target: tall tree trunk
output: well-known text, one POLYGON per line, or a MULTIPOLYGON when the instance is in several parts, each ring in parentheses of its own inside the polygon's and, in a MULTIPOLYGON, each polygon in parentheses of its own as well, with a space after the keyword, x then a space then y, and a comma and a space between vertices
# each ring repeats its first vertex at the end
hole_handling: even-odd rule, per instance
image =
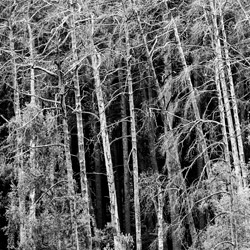
POLYGON ((100 146, 98 142, 95 142, 94 149, 94 154, 95 172, 95 181, 96 197, 96 201, 97 225, 99 229, 102 229, 104 225, 104 206, 103 201, 102 182, 102 176, 101 163, 100 154, 101 156, 100 146))
MULTIPOLYGON (((23 163, 22 154, 23 156, 21 141, 22 140, 21 135, 18 131, 17 129, 17 135, 16 156, 18 181, 18 189, 19 211, 20 224, 19 235, 19 247, 22 248, 22 247, 26 241, 25 223, 26 223, 25 216, 26 218, 25 203, 26 195, 23 190, 24 184, 24 179, 25 175, 23 167, 23 163)), ((14 106, 15 118, 17 123, 20 127, 22 126, 21 115, 20 101, 18 84, 17 79, 17 71, 16 58, 14 42, 13 25, 15 24, 13 23, 15 16, 15 11, 13 11, 10 20, 9 34, 10 48, 12 64, 13 83, 14 95, 14 106)))
POLYGON ((158 202, 157 200, 158 206, 157 216, 158 226, 158 250, 163 250, 164 248, 164 240, 163 224, 164 220, 163 215, 164 199, 162 198, 164 197, 163 192, 164 192, 162 188, 160 186, 158 193, 158 202))
POLYGON ((123 89, 123 93, 121 96, 121 108, 122 128, 122 139, 123 155, 123 159, 124 179, 124 209, 125 229, 125 233, 130 235, 131 231, 130 212, 130 181, 129 162, 128 141, 128 126, 127 122, 126 101, 126 83, 124 87, 123 84, 123 79, 122 74, 120 69, 119 74, 119 76, 120 88, 123 89))
MULTIPOLYGON (((225 109, 228 126, 229 133, 232 151, 232 155, 235 169, 235 172, 237 180, 237 184, 240 189, 243 187, 243 179, 242 181, 240 162, 239 155, 237 147, 237 141, 235 136, 234 125, 231 110, 231 108, 228 95, 228 91, 226 81, 226 77, 224 69, 222 53, 222 49, 220 40, 219 31, 217 23, 217 17, 214 4, 212 0, 209 1, 212 13, 213 32, 214 38, 214 44, 216 56, 215 63, 215 67, 218 67, 218 69, 220 76, 220 82, 225 109)), ((221 91, 218 88, 217 91, 221 91)))
MULTIPOLYGON (((31 100, 30 102, 31 108, 35 110, 37 107, 36 108, 35 83, 35 77, 34 62, 35 64, 34 55, 35 49, 34 45, 34 41, 33 34, 30 22, 31 21, 29 17, 29 8, 28 10, 28 16, 27 25, 29 37, 29 46, 30 62, 31 66, 30 73, 30 84, 31 100)), ((34 234, 34 227, 36 219, 36 210, 35 195, 36 191, 34 186, 32 186, 29 195, 30 200, 29 215, 29 242, 31 249, 35 250, 36 248, 34 240, 36 236, 34 234)), ((31 138, 30 143, 30 165, 31 171, 35 170, 36 166, 35 153, 35 137, 34 134, 31 138)))
POLYGON ((227 135, 225 115, 225 107, 223 101, 222 92, 220 84, 220 76, 218 67, 215 64, 215 80, 218 96, 218 103, 220 116, 220 120, 222 125, 222 130, 224 149, 224 157, 226 162, 230 165, 230 156, 228 139, 227 135))
POLYGON ((247 186, 247 173, 245 161, 245 157, 243 143, 242 139, 240 122, 238 113, 238 109, 235 91, 232 73, 231 68, 229 53, 228 45, 225 28, 224 25, 223 16, 221 8, 221 4, 219 1, 219 6, 220 22, 222 31, 222 35, 224 47, 225 58, 227 73, 229 81, 230 91, 232 106, 233 118, 235 125, 236 138, 238 146, 239 156, 240 162, 243 181, 243 187, 246 188, 247 186))
POLYGON ((139 180, 138 171, 138 165, 137 146, 136 125, 134 108, 133 91, 133 85, 131 71, 130 56, 130 51, 129 36, 127 24, 125 22, 125 32, 126 48, 126 52, 127 74, 128 91, 129 99, 130 121, 132 148, 132 152, 133 172, 134 194, 134 199, 135 219, 136 241, 136 248, 137 250, 141 250, 142 246, 141 239, 141 220, 139 196, 139 189, 138 178, 139 180))
POLYGON ((76 250, 80 250, 80 247, 78 235, 78 228, 76 214, 76 207, 75 192, 74 187, 73 172, 71 159, 70 146, 70 137, 68 125, 67 120, 67 110, 65 98, 66 93, 65 90, 65 86, 63 82, 62 74, 61 70, 60 65, 56 65, 58 66, 58 74, 59 80, 58 85, 60 89, 61 107, 62 112, 63 134, 64 144, 65 162, 67 174, 68 195, 69 197, 70 213, 72 230, 73 232, 72 245, 76 245, 76 250))
POLYGON ((32 31, 30 21, 28 16, 27 24, 29 37, 29 44, 30 62, 30 85, 31 99, 30 103, 34 108, 36 104, 35 89, 35 72, 34 68, 35 64, 34 59, 34 50, 35 52, 34 43, 33 33, 32 31))
MULTIPOLYGON (((99 73, 99 68, 101 65, 101 56, 97 52, 95 48, 94 41, 92 40, 92 52, 91 58, 94 78, 97 101, 99 113, 101 134, 103 146, 104 156, 107 174, 108 184, 109 189, 110 203, 111 223, 115 230, 114 235, 114 239, 116 243, 116 236, 120 236, 120 226, 118 214, 118 208, 116 195, 116 191, 114 177, 113 166, 108 131, 106 119, 104 98, 102 90, 102 86, 99 73)), ((94 35, 94 22, 92 16, 92 39, 93 39, 94 35)))
MULTIPOLYGON (((83 225, 86 237, 85 242, 85 249, 89 250, 92 249, 92 242, 91 233, 90 220, 89 205, 88 188, 88 184, 86 170, 85 152, 84 145, 83 121, 82 116, 81 96, 80 89, 80 83, 78 71, 78 66, 76 66, 74 74, 74 78, 75 100, 75 107, 77 126, 78 149, 78 153, 80 169, 80 179, 81 189, 83 212, 83 216, 85 221, 85 225, 83 225)), ((75 16, 74 12, 75 12, 74 6, 72 0, 70 1, 71 11, 71 16, 70 20, 71 32, 72 45, 73 63, 76 64, 78 59, 77 52, 77 42, 75 22, 75 16)))

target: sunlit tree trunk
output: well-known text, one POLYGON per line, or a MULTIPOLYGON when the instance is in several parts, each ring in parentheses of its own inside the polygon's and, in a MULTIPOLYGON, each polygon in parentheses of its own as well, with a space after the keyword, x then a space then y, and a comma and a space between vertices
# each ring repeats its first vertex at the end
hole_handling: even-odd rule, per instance
MULTIPOLYGON (((115 230, 114 237, 116 243, 116 236, 120 236, 120 226, 118 214, 118 209, 116 193, 114 177, 113 166, 110 147, 109 137, 106 118, 105 109, 104 96, 103 98, 102 86, 99 71, 101 64, 101 56, 97 52, 93 40, 92 41, 92 53, 91 57, 93 72, 97 102, 99 112, 100 126, 102 140, 104 155, 105 163, 107 174, 109 193, 110 203, 111 223, 115 230)), ((94 33, 94 21, 92 16, 92 40, 94 33)))
POLYGON ((225 108, 223 102, 222 93, 220 83, 219 71, 217 66, 215 63, 215 80, 218 96, 218 105, 219 109, 222 133, 223 137, 224 151, 224 156, 225 160, 229 165, 230 163, 230 156, 228 140, 226 127, 225 112, 225 108))
POLYGON ((76 207, 75 192, 74 187, 73 172, 71 159, 70 146, 70 137, 68 125, 67 120, 67 108, 65 98, 66 93, 65 90, 65 86, 63 82, 62 74, 61 70, 60 65, 56 65, 58 66, 58 79, 59 77, 58 85, 60 89, 60 95, 61 101, 60 99, 62 114, 63 135, 64 145, 65 163, 67 175, 68 194, 69 198, 70 213, 71 221, 71 225, 73 233, 72 238, 72 244, 76 246, 76 250, 80 250, 78 231, 78 228, 76 214, 76 207))
MULTIPOLYGON (((240 163, 239 155, 237 147, 237 142, 234 129, 234 125, 231 110, 231 106, 229 101, 228 90, 226 82, 226 77, 224 69, 223 61, 222 50, 217 22, 217 17, 214 4, 212 0, 210 0, 210 5, 212 13, 213 32, 214 38, 214 44, 216 56, 215 63, 215 67, 218 67, 218 69, 220 76, 220 84, 222 92, 223 100, 227 121, 232 151, 232 156, 234 164, 236 177, 237 179, 237 184, 239 188, 242 188, 243 186, 240 163)), ((217 91, 221 91, 219 90, 217 89, 217 91)))
POLYGON ((232 73, 231 68, 229 53, 228 45, 223 17, 222 11, 221 8, 221 3, 219 3, 220 21, 222 31, 222 35, 224 47, 225 58, 227 73, 229 81, 230 91, 232 106, 233 118, 235 125, 236 138, 238 147, 241 169, 243 181, 243 187, 247 187, 247 174, 245 161, 245 157, 243 144, 241 130, 240 122, 238 113, 238 109, 235 91, 232 73))
POLYGON ((128 91, 129 99, 130 121, 131 134, 132 148, 132 154, 133 172, 134 194, 134 199, 135 219, 136 241, 136 248, 137 250, 141 250, 142 246, 141 239, 141 222, 140 207, 139 198, 138 169, 137 143, 136 126, 134 107, 133 86, 131 71, 130 57, 130 53, 129 34, 127 24, 125 24, 125 32, 126 48, 126 52, 127 74, 128 91))
MULTIPOLYGON (((86 233, 85 246, 86 250, 92 249, 91 229, 90 224, 89 202, 88 191, 88 186, 86 170, 85 152, 84 145, 83 121, 82 116, 81 96, 80 89, 80 83, 78 71, 78 65, 74 70, 74 79, 75 101, 75 108, 77 127, 78 150, 78 154, 80 169, 80 178, 81 190, 83 211, 83 215, 85 222, 83 226, 86 233)), ((77 52, 77 41, 75 21, 75 11, 72 0, 70 1, 71 9, 71 14, 70 23, 71 29, 72 49, 73 61, 75 65, 78 59, 77 52)))
POLYGON ((164 241, 163 222, 164 222, 163 213, 164 201, 163 196, 164 198, 163 192, 164 192, 162 188, 160 186, 158 193, 158 202, 157 200, 158 206, 157 214, 158 228, 158 250, 163 250, 164 248, 164 241))
MULTIPOLYGON (((31 97, 30 104, 31 108, 35 111, 38 107, 36 106, 35 77, 35 72, 34 68, 35 60, 34 56, 35 51, 34 42, 33 32, 31 26, 31 19, 29 16, 29 8, 28 11, 27 19, 27 24, 29 39, 29 43, 30 65, 30 91, 31 97)), ((35 243, 34 240, 36 236, 34 234, 34 229, 36 218, 36 207, 35 198, 36 190, 34 186, 31 186, 31 188, 29 192, 30 205, 29 210, 29 226, 28 224, 29 230, 29 242, 30 246, 33 250, 36 249, 35 243)), ((30 170, 31 172, 35 170, 37 166, 36 167, 35 152, 35 148, 36 144, 35 141, 35 137, 33 134, 30 141, 30 170)))

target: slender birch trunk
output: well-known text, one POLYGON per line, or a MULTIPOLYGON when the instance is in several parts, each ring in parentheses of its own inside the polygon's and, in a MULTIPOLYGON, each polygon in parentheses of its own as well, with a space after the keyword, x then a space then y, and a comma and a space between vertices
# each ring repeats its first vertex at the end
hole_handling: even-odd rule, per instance
MULTIPOLYGON (((223 62, 222 51, 220 40, 219 31, 217 23, 217 17, 214 4, 212 0, 210 0, 210 5, 212 12, 212 18, 213 26, 215 49, 216 56, 215 63, 215 67, 218 67, 218 69, 220 76, 220 82, 225 109, 226 116, 228 124, 229 133, 232 151, 232 155, 234 164, 238 187, 241 189, 243 186, 242 178, 241 173, 240 161, 237 146, 237 142, 234 129, 234 125, 231 110, 231 108, 228 95, 228 91, 226 82, 226 78, 224 68, 223 62)), ((219 92, 219 89, 216 90, 219 92)))
MULTIPOLYGON (((77 127, 78 149, 78 154, 80 169, 80 179, 83 211, 83 216, 85 221, 84 230, 86 233, 85 245, 85 249, 88 250, 92 249, 92 241, 91 234, 90 219, 89 204, 88 189, 88 185, 86 169, 85 151, 84 146, 83 120, 82 117, 81 95, 80 90, 80 83, 78 71, 78 66, 76 66, 74 74, 74 79, 75 101, 75 108, 77 127)), ((71 11, 71 15, 70 22, 71 30, 72 48, 73 60, 75 64, 78 60, 77 51, 77 41, 75 21, 75 11, 72 0, 70 1, 71 11)))
POLYGON ((220 80, 218 67, 215 64, 215 80, 218 96, 218 104, 219 108, 220 118, 222 129, 223 140, 224 148, 224 153, 225 161, 228 163, 226 164, 230 164, 230 156, 228 139, 227 134, 226 128, 225 107, 223 103, 222 92, 220 84, 220 80))
POLYGON ((100 119, 101 131, 102 138, 103 142, 103 148, 104 152, 105 162, 107 173, 108 182, 110 198, 110 203, 111 221, 116 231, 115 233, 118 235, 120 234, 120 228, 119 224, 118 211, 116 194, 114 178, 113 167, 111 155, 110 145, 108 132, 107 127, 104 100, 103 95, 101 87, 101 83, 99 75, 99 67, 101 63, 101 61, 100 56, 96 55, 92 55, 92 65, 93 69, 97 99, 100 119))
MULTIPOLYGON (((29 39, 29 45, 30 63, 31 67, 30 72, 30 88, 31 98, 30 103, 31 107, 35 109, 37 108, 36 104, 35 89, 35 77, 34 62, 35 64, 34 53, 35 51, 33 34, 30 22, 29 13, 28 14, 27 20, 27 24, 29 39)), ((35 250, 36 248, 34 240, 36 236, 34 234, 34 225, 36 220, 36 216, 35 214, 36 210, 35 195, 36 192, 35 187, 31 187, 31 189, 29 195, 30 200, 29 215, 29 242, 32 249, 35 250)), ((36 166, 35 153, 35 136, 33 135, 30 141, 30 165, 31 171, 35 170, 36 166)))
POLYGON ((157 203, 158 203, 157 217, 158 225, 158 250, 163 250, 164 248, 164 241, 163 224, 164 220, 163 215, 164 199, 163 190, 160 186, 158 193, 158 199, 157 203))
POLYGON ((72 245, 77 245, 76 246, 76 250, 80 250, 80 247, 78 235, 78 228, 76 214, 76 207, 75 192, 74 187, 73 172, 71 159, 70 146, 70 138, 68 125, 67 120, 67 110, 65 98, 65 86, 63 82, 62 73, 60 68, 58 64, 58 76, 59 80, 58 85, 60 89, 61 107, 62 112, 63 134, 64 144, 65 162, 67 174, 68 195, 69 197, 70 213, 72 230, 73 232, 72 245), (75 237, 75 244, 74 243, 73 237, 74 239, 75 237))
POLYGON ((133 172, 134 194, 134 199, 135 219, 136 241, 136 249, 139 250, 143 249, 142 248, 141 235, 141 217, 140 212, 139 191, 139 186, 138 182, 139 178, 138 173, 138 165, 137 146, 136 125, 134 108, 133 91, 133 85, 131 72, 130 55, 130 51, 129 36, 127 24, 125 22, 125 32, 126 48, 126 52, 127 74, 128 91, 129 99, 130 121, 132 147, 132 152, 133 172))
POLYGON ((34 40, 32 31, 30 21, 28 16, 27 25, 29 37, 29 44, 30 62, 30 67, 31 65, 30 74, 30 85, 31 99, 30 103, 32 107, 34 107, 36 106, 35 89, 35 81, 34 58, 34 40))
MULTIPOLYGON (((104 156, 107 174, 109 192, 110 200, 110 204, 111 222, 113 226, 115 231, 114 236, 114 240, 116 244, 117 236, 121 235, 120 234, 120 226, 118 213, 118 209, 115 185, 113 167, 109 138, 105 110, 105 106, 100 77, 99 70, 100 65, 101 67, 101 56, 97 52, 94 45, 94 41, 92 40, 92 52, 91 58, 94 78, 97 101, 99 113, 100 123, 101 134, 103 146, 104 156)), ((94 34, 94 22, 92 16, 92 39, 94 34)))
POLYGON ((230 91, 232 106, 233 118, 235 125, 236 138, 238 147, 241 169, 243 181, 243 188, 247 187, 247 172, 246 167, 244 150, 241 132, 240 119, 239 121, 238 109, 235 91, 230 61, 229 52, 226 34, 221 7, 221 3, 219 3, 219 7, 220 21, 222 33, 224 48, 225 58, 227 73, 229 81, 230 91))

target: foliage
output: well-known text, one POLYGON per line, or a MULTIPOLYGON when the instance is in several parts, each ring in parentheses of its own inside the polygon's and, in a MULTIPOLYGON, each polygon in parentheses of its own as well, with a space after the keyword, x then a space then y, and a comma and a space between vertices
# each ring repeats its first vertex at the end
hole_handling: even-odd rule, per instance
POLYGON ((202 235, 201 241, 203 244, 204 249, 231 249, 231 245, 237 246, 241 250, 250 248, 249 242, 250 236, 249 217, 250 219, 249 206, 250 205, 249 198, 249 190, 245 190, 235 195, 233 199, 228 195, 223 195, 221 199, 217 203, 215 217, 212 223, 207 228, 202 235))
MULTIPOLYGON (((94 240, 95 243, 93 244, 97 244, 101 249, 108 250, 115 250, 114 247, 114 236, 113 238, 114 233, 114 229, 112 225, 108 223, 105 227, 105 228, 101 230, 97 230, 96 235, 93 240, 94 240)), ((133 243, 134 245, 133 237, 130 235, 126 235, 122 234, 118 236, 117 235, 117 239, 122 245, 126 246, 126 249, 133 249, 133 243)))

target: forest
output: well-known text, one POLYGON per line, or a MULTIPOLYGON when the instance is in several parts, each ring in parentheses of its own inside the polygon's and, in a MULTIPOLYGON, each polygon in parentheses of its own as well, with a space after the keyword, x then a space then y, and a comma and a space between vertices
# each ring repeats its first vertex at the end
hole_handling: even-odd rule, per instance
POLYGON ((250 250, 250 192, 249 188, 250 126, 250 2, 246 0, 1 0, 0 5, 0 250, 190 250, 250 250))

